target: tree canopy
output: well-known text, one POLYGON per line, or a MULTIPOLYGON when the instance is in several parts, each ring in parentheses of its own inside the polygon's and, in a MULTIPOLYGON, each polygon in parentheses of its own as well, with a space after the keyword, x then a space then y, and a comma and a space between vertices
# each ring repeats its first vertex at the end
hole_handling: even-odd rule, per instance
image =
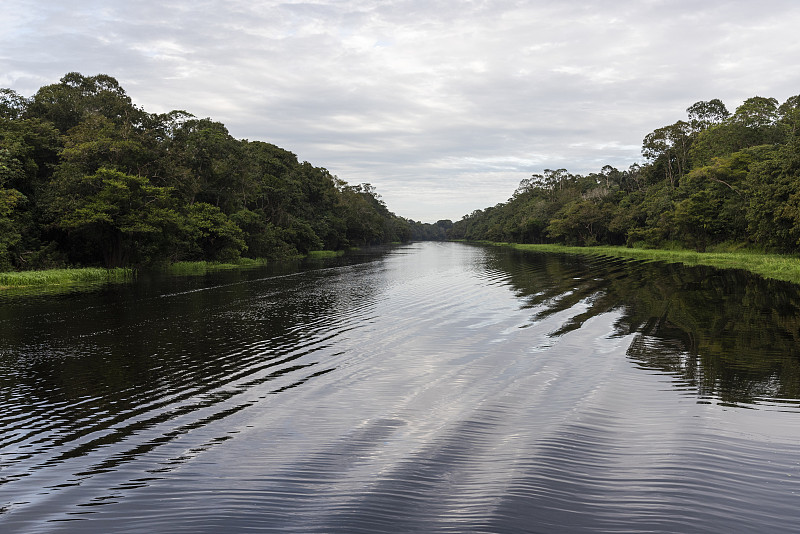
POLYGON ((370 183, 353 185, 271 143, 232 138, 224 124, 180 110, 155 115, 137 107, 115 79, 107 75, 86 76, 73 72, 27 98, 9 89, 0 89, 0 270, 86 265, 136 266, 185 260, 234 260, 241 257, 279 258, 324 248, 333 250, 398 241, 456 239, 583 245, 680 246, 704 250, 714 245, 750 246, 777 252, 797 253, 800 242, 800 94, 780 103, 774 98, 757 96, 747 99, 731 113, 720 99, 696 102, 687 108, 686 117, 643 136, 642 162, 621 170, 606 164, 597 172, 581 175, 553 168, 524 179, 508 201, 470 213, 457 222, 420 223, 394 215, 370 183))
POLYGON ((642 145, 643 165, 635 164, 621 170, 606 165, 598 172, 584 176, 571 174, 566 169, 548 170, 523 180, 507 202, 466 215, 449 230, 449 238, 527 243, 559 243, 573 245, 600 244, 661 247, 677 245, 703 251, 713 245, 746 246, 786 253, 796 253, 800 248, 800 99, 798 94, 780 105, 776 99, 757 96, 748 99, 731 114, 719 99, 697 102, 687 108, 687 118, 657 129, 645 136, 642 145))
POLYGON ((409 240, 412 224, 391 212, 371 184, 349 185, 323 168, 299 160, 295 154, 266 142, 235 139, 221 123, 180 110, 154 115, 136 106, 114 77, 106 75, 86 76, 73 72, 26 98, 9 89, 0 89, 0 270, 76 265, 135 266, 184 260, 234 260, 242 256, 268 258, 285 257, 323 248, 336 249, 409 240))

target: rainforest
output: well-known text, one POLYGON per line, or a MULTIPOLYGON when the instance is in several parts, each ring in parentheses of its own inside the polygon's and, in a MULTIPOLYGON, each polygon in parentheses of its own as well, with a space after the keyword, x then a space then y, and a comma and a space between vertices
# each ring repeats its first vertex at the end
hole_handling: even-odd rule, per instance
POLYGON ((622 170, 606 165, 598 172, 585 175, 573 174, 564 169, 547 170, 522 181, 508 201, 467 215, 449 230, 449 238, 521 243, 555 243, 576 246, 609 245, 649 248, 687 248, 702 252, 709 250, 726 251, 748 249, 764 252, 795 253, 800 242, 800 96, 791 97, 780 105, 776 99, 756 96, 748 99, 731 114, 719 99, 698 102, 688 107, 686 119, 657 129, 644 137, 642 147, 643 162, 622 170))
POLYGON ((271 143, 235 139, 220 122, 179 111, 153 115, 134 105, 115 79, 72 73, 28 97, 3 89, 0 98, 0 525, 2 533, 281 532, 326 533, 797 532, 800 457, 800 276, 781 280, 728 265, 678 265, 678 253, 717 259, 727 249, 756 260, 780 258, 795 264, 800 230, 800 96, 783 102, 755 96, 730 113, 719 99, 691 105, 686 119, 644 135, 641 163, 579 176, 558 168, 525 179, 507 202, 469 214, 458 221, 418 222, 393 214, 370 183, 353 185, 271 143), (54 281, 65 271, 87 277, 72 286, 54 281), (38 276, 44 289, 6 279, 38 276), (460 241, 518 242, 513 248, 460 241))
POLYGON ((278 259, 327 250, 414 240, 458 240, 575 245, 622 245, 630 247, 729 251, 741 249, 794 255, 800 242, 800 94, 780 103, 774 98, 755 96, 744 101, 732 114, 720 99, 696 102, 687 108, 687 117, 643 136, 642 161, 622 170, 606 164, 599 171, 583 175, 551 168, 523 180, 507 202, 469 213, 458 221, 418 222, 393 214, 370 183, 353 185, 271 143, 233 138, 223 124, 179 110, 154 115, 135 105, 115 78, 107 75, 86 76, 73 72, 27 98, 9 89, 0 89, 0 272, 77 267, 134 267, 190 261, 237 262, 247 258, 278 259))
POLYGON ((0 271, 57 268, 71 266, 132 267, 197 260, 229 262, 244 258, 284 258, 322 249, 334 250, 410 239, 409 222, 391 213, 371 184, 349 185, 323 168, 299 161, 295 154, 266 142, 234 139, 223 124, 179 110, 155 115, 137 107, 116 80, 108 75, 86 76, 72 72, 56 83, 42 87, 29 99, 9 89, 0 89, 0 271))

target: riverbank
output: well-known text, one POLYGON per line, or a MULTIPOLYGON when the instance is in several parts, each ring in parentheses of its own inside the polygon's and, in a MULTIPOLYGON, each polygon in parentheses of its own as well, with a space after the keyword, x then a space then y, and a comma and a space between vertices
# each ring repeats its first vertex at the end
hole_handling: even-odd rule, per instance
POLYGON ((202 275, 211 272, 241 268, 253 267, 265 265, 275 260, 269 260, 262 258, 256 259, 242 258, 235 262, 184 261, 168 264, 154 270, 160 270, 171 274, 182 275, 202 275))
POLYGON ((680 263, 686 265, 703 265, 726 269, 743 269, 768 279, 780 280, 800 284, 800 258, 792 256, 762 253, 755 251, 715 252, 699 252, 687 250, 672 250, 631 248, 616 246, 572 247, 573 246, 501 243, 491 243, 500 246, 509 246, 518 250, 600 256, 609 256, 648 261, 659 261, 669 263, 680 263))
POLYGON ((108 269, 93 267, 85 268, 70 268, 33 271, 0 272, 0 290, 15 288, 67 286, 82 284, 120 282, 131 280, 135 275, 133 269, 125 268, 108 269))
MULTIPOLYGON (((129 268, 108 269, 96 267, 85 267, 83 268, 70 268, 27 271, 0 272, 0 291, 12 289, 67 288, 83 284, 114 283, 130 281, 136 276, 136 270, 129 268)), ((187 261, 158 266, 151 268, 177 275, 203 275, 207 273, 223 270, 247 268, 261 266, 276 261, 299 260, 305 256, 299 255, 278 260, 242 258, 234 262, 187 261)), ((344 251, 334 251, 323 250, 310 252, 307 257, 313 259, 317 259, 334 257, 344 254, 344 251)))
MULTIPOLYGON (((482 242, 497 246, 506 246, 525 251, 619 257, 647 261, 657 261, 690 265, 703 265, 721 268, 743 269, 766 278, 800 284, 800 258, 791 256, 761 253, 756 251, 712 252, 699 253, 694 251, 632 248, 611 246, 579 247, 545 244, 547 245, 482 242)), ((135 277, 136 270, 126 268, 108 269, 91 267, 0 273, 0 291, 15 288, 67 287, 87 283, 125 282, 135 277)), ((160 268, 172 274, 185 275, 202 275, 212 271, 260 266, 276 260, 242 258, 237 262, 223 263, 202 261, 173 263, 160 268)), ((311 259, 328 258, 343 255, 344 251, 311 251, 307 257, 311 259)), ((304 256, 298 256, 290 259, 300 259, 304 256)))

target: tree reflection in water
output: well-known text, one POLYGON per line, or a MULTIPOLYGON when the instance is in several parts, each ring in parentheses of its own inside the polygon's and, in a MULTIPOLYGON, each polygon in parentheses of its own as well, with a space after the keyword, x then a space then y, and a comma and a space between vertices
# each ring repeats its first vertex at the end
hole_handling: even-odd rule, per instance
POLYGON ((627 353, 636 365, 675 376, 675 386, 698 396, 700 401, 743 406, 777 404, 788 408, 800 405, 800 285, 763 279, 740 270, 725 270, 613 258, 510 251, 495 255, 493 268, 505 271, 518 294, 534 312, 534 322, 582 302, 586 310, 551 335, 558 336, 578 328, 586 319, 614 310, 622 314, 616 326, 618 335, 637 334, 627 353))

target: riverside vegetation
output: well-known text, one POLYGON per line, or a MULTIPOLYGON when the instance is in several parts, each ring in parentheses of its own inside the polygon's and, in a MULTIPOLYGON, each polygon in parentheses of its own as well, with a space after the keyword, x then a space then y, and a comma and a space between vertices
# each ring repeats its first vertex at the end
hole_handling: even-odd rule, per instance
MULTIPOLYGON (((762 271, 777 273, 776 277, 800 282, 798 260, 787 260, 791 267, 770 265, 774 256, 756 260, 757 252, 796 256, 800 238, 800 95, 789 98, 780 106, 775 98, 750 97, 731 114, 719 99, 697 102, 687 109, 688 117, 645 135, 641 152, 647 161, 622 170, 606 165, 599 172, 582 175, 569 173, 566 169, 547 170, 522 181, 508 202, 474 212, 457 221, 448 232, 449 238, 525 244, 559 244, 582 247, 602 245, 630 247, 630 254, 607 248, 606 252, 654 257, 655 253, 633 252, 637 248, 738 252, 738 266, 748 267, 756 262, 767 266, 762 271), (780 274, 785 269, 793 270, 795 274, 780 274)), ((727 265, 735 256, 727 256, 712 265, 727 265)), ((683 261, 671 253, 659 259, 683 261)))
MULTIPOLYGON (((58 83, 42 87, 29 99, 9 89, 0 89, 0 271, 26 271, 72 267, 133 268, 197 261, 218 265, 240 264, 249 260, 295 257, 320 249, 335 250, 409 240, 410 222, 391 213, 370 184, 349 185, 323 168, 299 161, 295 154, 266 142, 234 139, 223 124, 178 110, 163 114, 151 114, 134 105, 118 82, 108 75, 87 76, 69 72, 58 83)), ((5 285, 35 283, 42 275, 5 276, 5 285)), ((50 279, 63 279, 70 274, 50 273, 50 279)), ((89 270, 77 276, 93 276, 89 270)))
MULTIPOLYGON (((183 271, 198 271, 185 262, 204 262, 202 270, 234 265, 384 243, 445 239, 573 246, 587 252, 746 268, 769 277, 800 282, 800 262, 795 258, 800 242, 800 94, 781 104, 774 98, 750 97, 731 114, 719 99, 698 102, 687 108, 688 118, 655 130, 644 137, 642 153, 646 161, 621 171, 609 165, 586 176, 550 168, 523 181, 507 202, 473 212, 454 223, 446 219, 429 225, 392 214, 371 184, 352 185, 274 145, 264 142, 233 139, 223 124, 178 110, 163 114, 151 114, 135 106, 115 78, 68 73, 59 83, 42 87, 28 99, 8 89, 0 89, 0 271, 27 271, 75 266, 121 268, 178 264, 183 271), (672 252, 677 248, 738 254, 717 256, 672 252), (644 249, 671 249, 669 253, 640 251, 644 249), (603 250, 582 247, 612 246, 603 250)), ((48 276, 8 273, 0 285, 30 285, 42 280, 105 275, 62 271, 48 276)))
POLYGON ((575 254, 590 256, 618 257, 648 262, 655 261, 666 263, 678 263, 690 266, 707 266, 725 269, 736 269, 745 270, 768 279, 785 281, 800 284, 800 259, 789 255, 779 254, 767 254, 752 250, 734 251, 724 251, 724 247, 719 247, 720 250, 701 252, 682 249, 651 249, 604 245, 584 247, 546 244, 489 243, 498 246, 509 246, 518 250, 544 253, 575 254))

